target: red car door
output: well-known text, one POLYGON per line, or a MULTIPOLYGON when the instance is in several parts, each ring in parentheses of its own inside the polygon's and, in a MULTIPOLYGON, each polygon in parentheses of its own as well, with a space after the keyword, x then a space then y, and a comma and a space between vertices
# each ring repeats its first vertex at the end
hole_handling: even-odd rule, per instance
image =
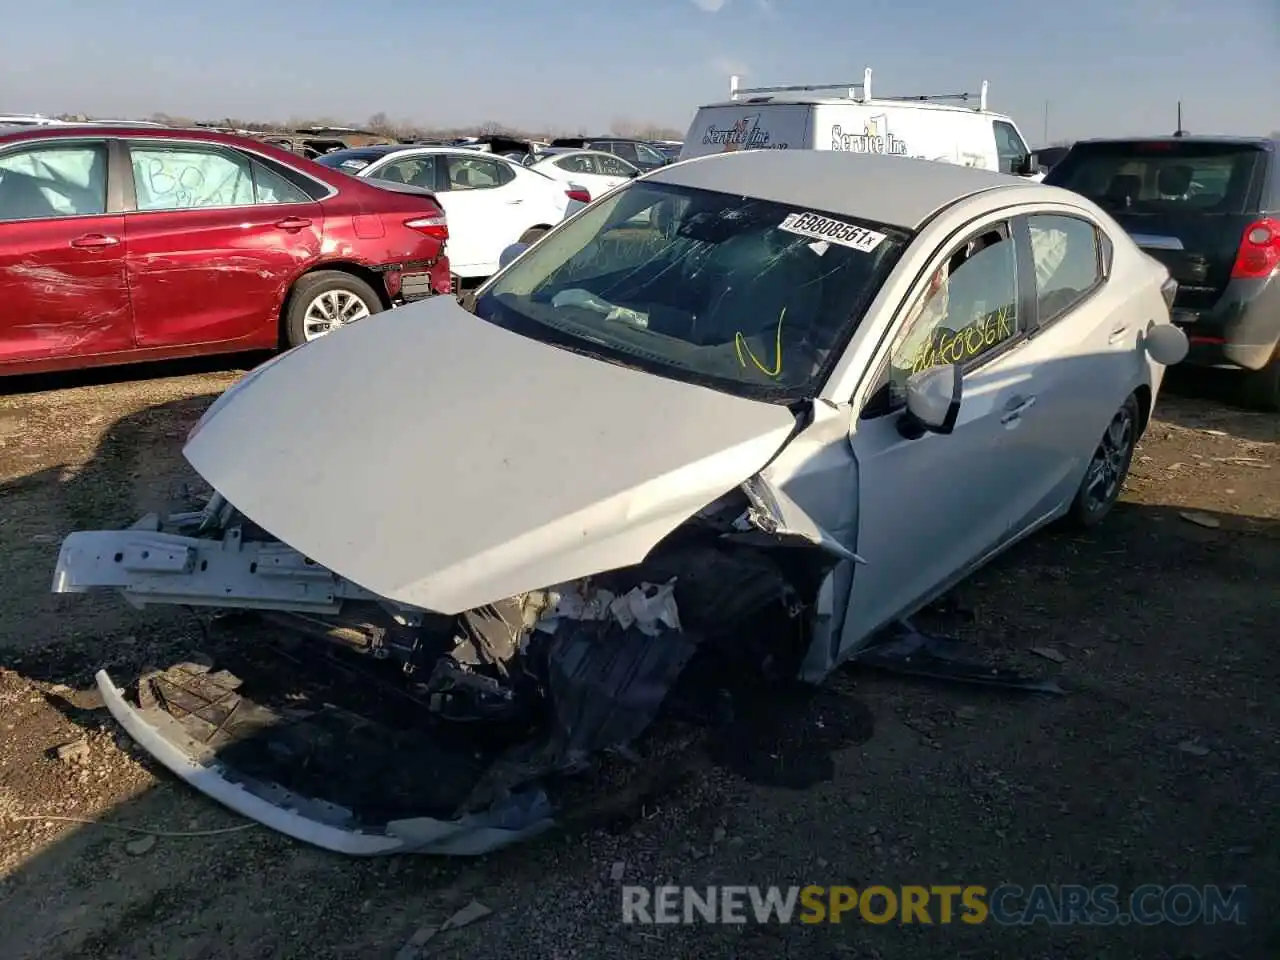
POLYGON ((134 345, 129 296, 126 281, 123 218, 119 212, 108 213, 106 141, 49 137, 45 140, 23 140, 0 152, 0 314, 0 366, 75 356, 90 356, 126 350, 134 345))
POLYGON ((320 256, 323 231, 321 205, 259 158, 229 147, 197 142, 139 138, 127 144, 136 209, 126 213, 127 266, 137 341, 140 348, 240 341, 244 347, 270 347, 279 341, 279 310, 292 279, 320 256))

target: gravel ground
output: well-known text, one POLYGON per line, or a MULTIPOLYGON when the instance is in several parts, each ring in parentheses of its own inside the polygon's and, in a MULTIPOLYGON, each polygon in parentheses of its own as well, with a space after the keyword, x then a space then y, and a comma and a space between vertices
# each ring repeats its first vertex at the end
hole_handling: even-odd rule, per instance
POLYGON ((1067 697, 1029 697, 846 671, 789 721, 778 749, 828 775, 797 789, 762 785, 693 750, 680 778, 606 822, 581 825, 491 857, 467 861, 412 857, 358 861, 331 856, 252 826, 180 786, 121 738, 91 686, 92 670, 110 664, 123 676, 196 640, 191 616, 169 611, 132 611, 115 597, 54 597, 48 583, 60 536, 76 528, 122 525, 173 500, 190 477, 178 449, 203 407, 242 372, 204 366, 8 384, 0 413, 0 731, 0 958, 392 958, 416 932, 477 901, 492 913, 427 942, 422 955, 477 958, 736 957, 1018 958, 1280 956, 1280 857, 1273 809, 1280 794, 1280 653, 1280 429, 1277 418, 1233 410, 1197 381, 1166 394, 1138 455, 1123 503, 1100 532, 1085 537, 1049 531, 1012 552, 957 590, 938 621, 990 659, 1062 681, 1067 697), (1250 924, 1214 927, 883 925, 623 926, 619 883, 660 884, 885 884, 1114 883, 1124 891, 1143 883, 1247 884, 1254 893, 1250 924))

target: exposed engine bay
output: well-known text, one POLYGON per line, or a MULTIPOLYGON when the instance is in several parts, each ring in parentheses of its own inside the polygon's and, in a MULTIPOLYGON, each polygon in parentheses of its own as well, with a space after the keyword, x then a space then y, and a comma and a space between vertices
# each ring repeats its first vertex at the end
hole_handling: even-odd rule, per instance
MULTIPOLYGON (((770 528, 746 485, 666 536, 638 565, 514 596, 456 615, 443 615, 380 599, 291 551, 215 495, 202 510, 161 520, 153 515, 98 545, 94 564, 122 571, 116 587, 136 606, 157 603, 222 608, 205 626, 206 647, 186 662, 139 676, 133 705, 104 671, 97 678, 112 715, 155 757, 204 793, 298 839, 355 855, 402 852, 481 853, 548 829, 575 803, 573 777, 602 762, 637 763, 645 732, 660 718, 703 726, 768 685, 795 680, 815 635, 819 591, 837 557, 812 545, 797 546, 770 528)), ((75 534, 63 548, 82 570, 97 533, 75 534)), ((62 582, 56 588, 73 593, 89 587, 62 582)))

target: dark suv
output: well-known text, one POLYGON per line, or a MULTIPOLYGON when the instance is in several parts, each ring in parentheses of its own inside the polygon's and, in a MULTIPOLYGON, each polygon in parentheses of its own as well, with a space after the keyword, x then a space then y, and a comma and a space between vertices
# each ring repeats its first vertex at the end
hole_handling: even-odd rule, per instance
POLYGON ((1192 346, 1187 363, 1242 370, 1242 393, 1250 406, 1280 411, 1280 192, 1280 144, 1272 139, 1186 136, 1164 138, 1078 141, 1043 181, 1082 194, 1107 210, 1149 255, 1165 263, 1178 285, 1172 319, 1187 332, 1192 346))

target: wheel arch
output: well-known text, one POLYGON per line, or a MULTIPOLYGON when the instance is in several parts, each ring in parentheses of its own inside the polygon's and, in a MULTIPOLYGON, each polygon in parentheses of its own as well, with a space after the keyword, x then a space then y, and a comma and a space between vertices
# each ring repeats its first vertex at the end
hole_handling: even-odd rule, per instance
POLYGON ((303 272, 294 278, 281 302, 277 319, 277 334, 279 342, 283 345, 287 345, 287 323, 288 314, 298 290, 305 281, 316 274, 325 272, 346 273, 368 284, 378 296, 383 310, 390 309, 393 305, 387 291, 383 278, 379 272, 357 262, 340 260, 312 264, 303 272))
POLYGON ((1143 435, 1150 421, 1153 408, 1152 388, 1146 383, 1139 385, 1133 392, 1139 406, 1139 425, 1138 432, 1139 438, 1143 435))

